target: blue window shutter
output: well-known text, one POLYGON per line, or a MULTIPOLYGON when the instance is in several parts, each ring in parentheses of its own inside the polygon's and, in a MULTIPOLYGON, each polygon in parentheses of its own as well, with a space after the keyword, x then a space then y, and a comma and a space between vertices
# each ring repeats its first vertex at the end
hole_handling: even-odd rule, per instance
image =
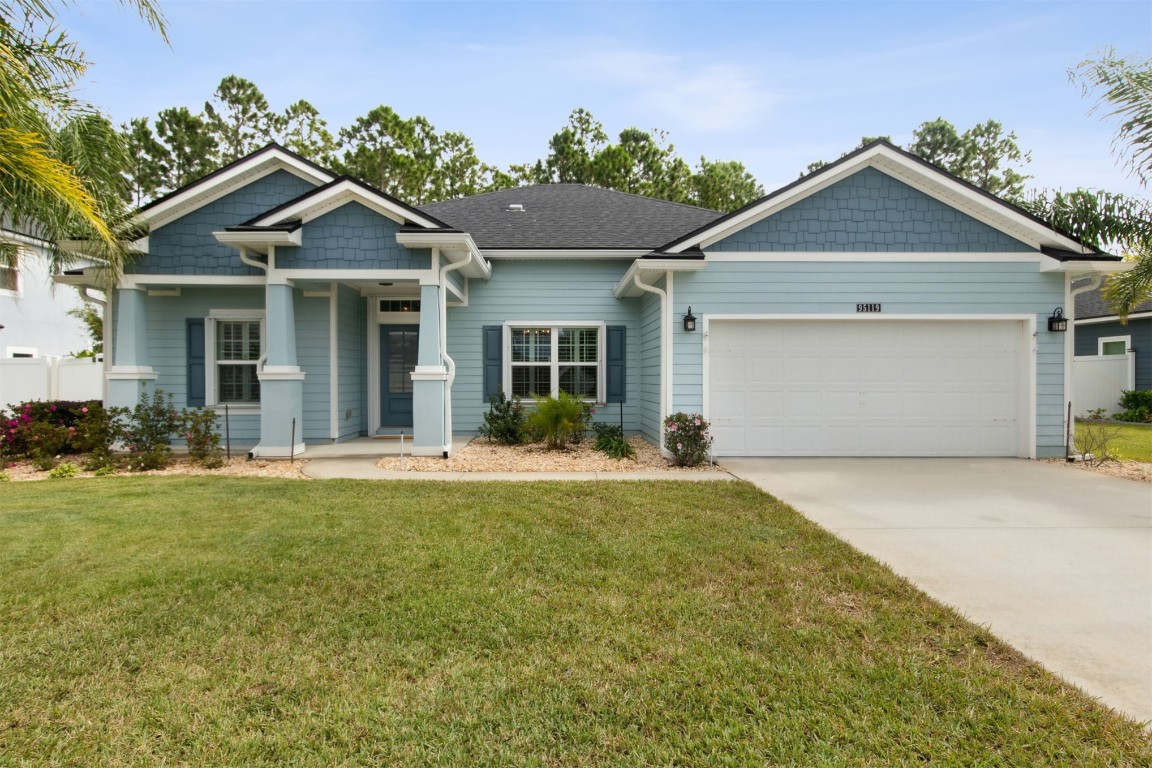
POLYGON ((187 358, 186 403, 187 407, 205 407, 205 384, 206 380, 205 359, 205 320, 201 318, 189 318, 186 322, 187 335, 186 342, 187 358))
POLYGON ((502 356, 503 330, 502 326, 483 326, 483 398, 486 403, 490 397, 498 395, 502 389, 503 361, 502 356))
POLYGON ((606 372, 606 403, 622 403, 626 401, 626 326, 607 326, 606 331, 606 359, 607 363, 606 372))

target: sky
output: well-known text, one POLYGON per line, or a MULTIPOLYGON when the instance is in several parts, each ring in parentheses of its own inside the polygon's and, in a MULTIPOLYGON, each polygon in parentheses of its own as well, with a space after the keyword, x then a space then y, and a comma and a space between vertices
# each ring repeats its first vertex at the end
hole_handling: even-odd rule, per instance
POLYGON ((1111 152, 1115 123, 1106 121, 1068 75, 1070 68, 1108 48, 1138 61, 1152 57, 1152 2, 971 1, 808 2, 596 2, 588 0, 493 2, 342 0, 157 0, 168 21, 170 45, 114 0, 80 0, 57 17, 91 62, 80 95, 121 123, 175 105, 201 109, 223 77, 232 73, 255 82, 277 111, 302 98, 314 104, 334 131, 381 104, 405 116, 424 115, 440 130, 462 131, 473 139, 481 160, 501 167, 543 157, 549 140, 578 106, 590 110, 612 136, 629 127, 665 130, 682 158, 742 161, 768 191, 792 182, 812 160, 832 160, 856 146, 862 136, 888 135, 904 146, 920 123, 942 116, 962 130, 993 118, 1017 134, 1020 147, 1032 153, 1030 186, 1038 188, 1093 188, 1130 193, 1146 193, 1111 152))

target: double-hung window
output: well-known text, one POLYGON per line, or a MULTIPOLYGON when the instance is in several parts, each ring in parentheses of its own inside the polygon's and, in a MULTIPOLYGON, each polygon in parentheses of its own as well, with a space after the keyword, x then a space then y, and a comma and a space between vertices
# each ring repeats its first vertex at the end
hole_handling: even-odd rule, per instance
POLYGON ((603 323, 508 323, 504 328, 505 352, 504 390, 517 397, 556 396, 562 391, 587 401, 602 402, 604 389, 605 327, 603 323))
POLYGON ((244 313, 248 316, 226 316, 212 317, 207 329, 209 357, 208 383, 209 401, 216 404, 249 405, 259 405, 261 395, 258 375, 264 347, 263 319, 258 315, 244 313))

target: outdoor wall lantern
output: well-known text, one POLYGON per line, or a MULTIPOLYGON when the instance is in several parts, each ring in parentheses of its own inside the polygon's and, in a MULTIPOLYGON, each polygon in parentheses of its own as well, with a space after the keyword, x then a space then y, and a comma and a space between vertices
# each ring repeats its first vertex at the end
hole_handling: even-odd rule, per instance
POLYGON ((686 332, 694 332, 696 329, 696 322, 697 318, 692 313, 690 305, 687 314, 683 318, 683 327, 686 332))
POLYGON ((1062 333, 1067 331, 1068 321, 1064 316, 1061 308, 1056 308, 1053 313, 1048 319, 1048 328, 1049 332, 1053 332, 1062 333))

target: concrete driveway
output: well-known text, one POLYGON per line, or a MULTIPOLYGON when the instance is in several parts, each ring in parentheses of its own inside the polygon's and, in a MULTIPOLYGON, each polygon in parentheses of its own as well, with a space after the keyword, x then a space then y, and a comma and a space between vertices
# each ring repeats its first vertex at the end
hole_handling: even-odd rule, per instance
POLYGON ((1012 459, 754 459, 722 459, 722 466, 784 501, 862 551, 882 561, 939 600, 954 607, 1048 668, 1111 706, 1142 722, 1152 720, 1152 485, 1031 461, 1012 459))

